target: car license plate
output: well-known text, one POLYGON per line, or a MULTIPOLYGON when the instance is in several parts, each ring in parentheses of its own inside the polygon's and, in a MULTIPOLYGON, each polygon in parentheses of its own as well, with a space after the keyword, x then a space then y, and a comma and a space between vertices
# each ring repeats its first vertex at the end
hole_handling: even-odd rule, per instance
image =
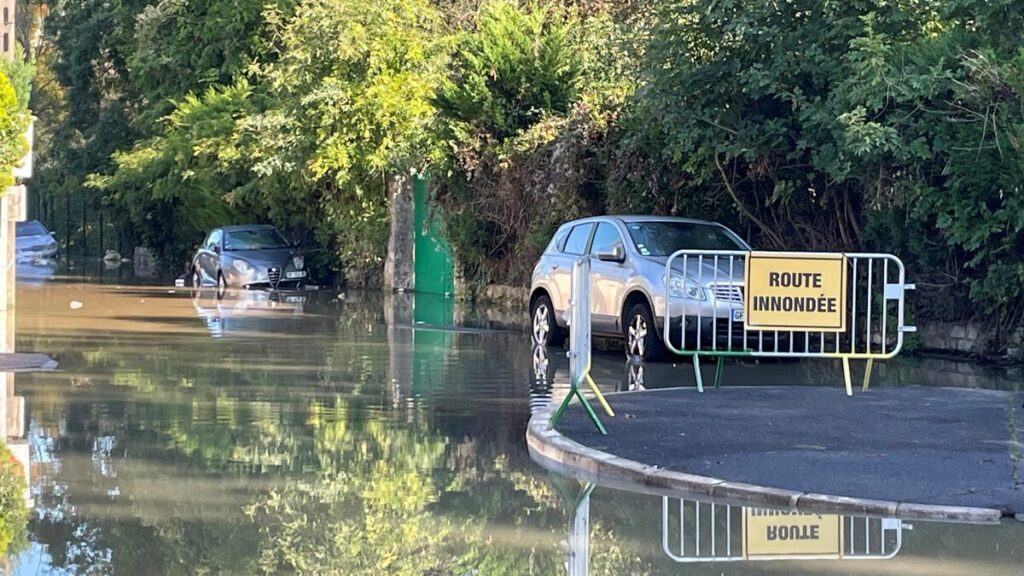
POLYGON ((307 276, 305 271, 292 271, 286 273, 286 278, 289 279, 303 278, 307 276))
POLYGON ((737 322, 744 322, 744 309, 740 308, 741 309, 735 309, 731 310, 731 317, 732 321, 737 322))
POLYGON ((301 303, 305 303, 307 299, 303 296, 286 296, 285 299, 285 303, 297 304, 301 303))

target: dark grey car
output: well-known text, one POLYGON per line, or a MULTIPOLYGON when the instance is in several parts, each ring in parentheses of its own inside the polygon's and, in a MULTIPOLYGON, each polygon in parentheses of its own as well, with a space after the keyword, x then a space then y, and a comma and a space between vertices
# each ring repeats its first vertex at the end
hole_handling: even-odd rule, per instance
POLYGON ((219 289, 231 288, 297 288, 307 283, 309 279, 303 255, 271 225, 242 225, 218 228, 211 231, 192 259, 190 271, 191 284, 196 287, 214 285, 219 289))

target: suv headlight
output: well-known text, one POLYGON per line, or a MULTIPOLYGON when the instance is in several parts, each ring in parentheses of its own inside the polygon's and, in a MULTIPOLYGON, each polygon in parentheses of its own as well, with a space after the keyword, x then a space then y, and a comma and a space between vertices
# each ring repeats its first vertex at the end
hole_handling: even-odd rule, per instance
POLYGON ((304 268, 304 256, 295 256, 292 258, 292 262, 295 269, 300 270, 304 268))
POLYGON ((705 301, 707 298, 705 292, 698 284, 680 275, 672 274, 667 281, 670 297, 677 298, 684 298, 694 300, 705 301))
POLYGON ((238 259, 232 260, 232 265, 240 274, 246 274, 252 269, 248 262, 238 259))

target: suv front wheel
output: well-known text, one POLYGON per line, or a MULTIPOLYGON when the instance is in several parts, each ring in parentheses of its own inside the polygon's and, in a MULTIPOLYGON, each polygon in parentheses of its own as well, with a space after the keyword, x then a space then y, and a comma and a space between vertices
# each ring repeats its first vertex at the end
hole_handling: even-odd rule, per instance
POLYGON ((533 301, 530 312, 531 324, 531 332, 534 343, 540 346, 559 346, 564 343, 566 336, 565 331, 558 326, 555 317, 555 312, 549 297, 542 294, 533 301))
POLYGON ((624 334, 627 357, 636 358, 642 361, 653 361, 663 359, 666 355, 666 349, 659 334, 650 309, 645 303, 637 303, 632 306, 626 317, 627 322, 624 326, 624 334))

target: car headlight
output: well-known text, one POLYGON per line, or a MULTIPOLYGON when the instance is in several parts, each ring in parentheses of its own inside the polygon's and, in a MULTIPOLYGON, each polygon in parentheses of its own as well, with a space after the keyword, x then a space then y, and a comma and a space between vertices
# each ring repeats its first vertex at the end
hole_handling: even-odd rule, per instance
POLYGON ((295 269, 300 270, 304 268, 304 256, 294 256, 292 259, 293 265, 295 269))
POLYGON ((239 273, 243 274, 247 274, 251 269, 251 267, 247 261, 236 259, 232 261, 232 265, 239 273))
POLYGON ((670 297, 703 301, 707 299, 704 291, 698 284, 680 275, 672 274, 668 280, 668 285, 670 297))

